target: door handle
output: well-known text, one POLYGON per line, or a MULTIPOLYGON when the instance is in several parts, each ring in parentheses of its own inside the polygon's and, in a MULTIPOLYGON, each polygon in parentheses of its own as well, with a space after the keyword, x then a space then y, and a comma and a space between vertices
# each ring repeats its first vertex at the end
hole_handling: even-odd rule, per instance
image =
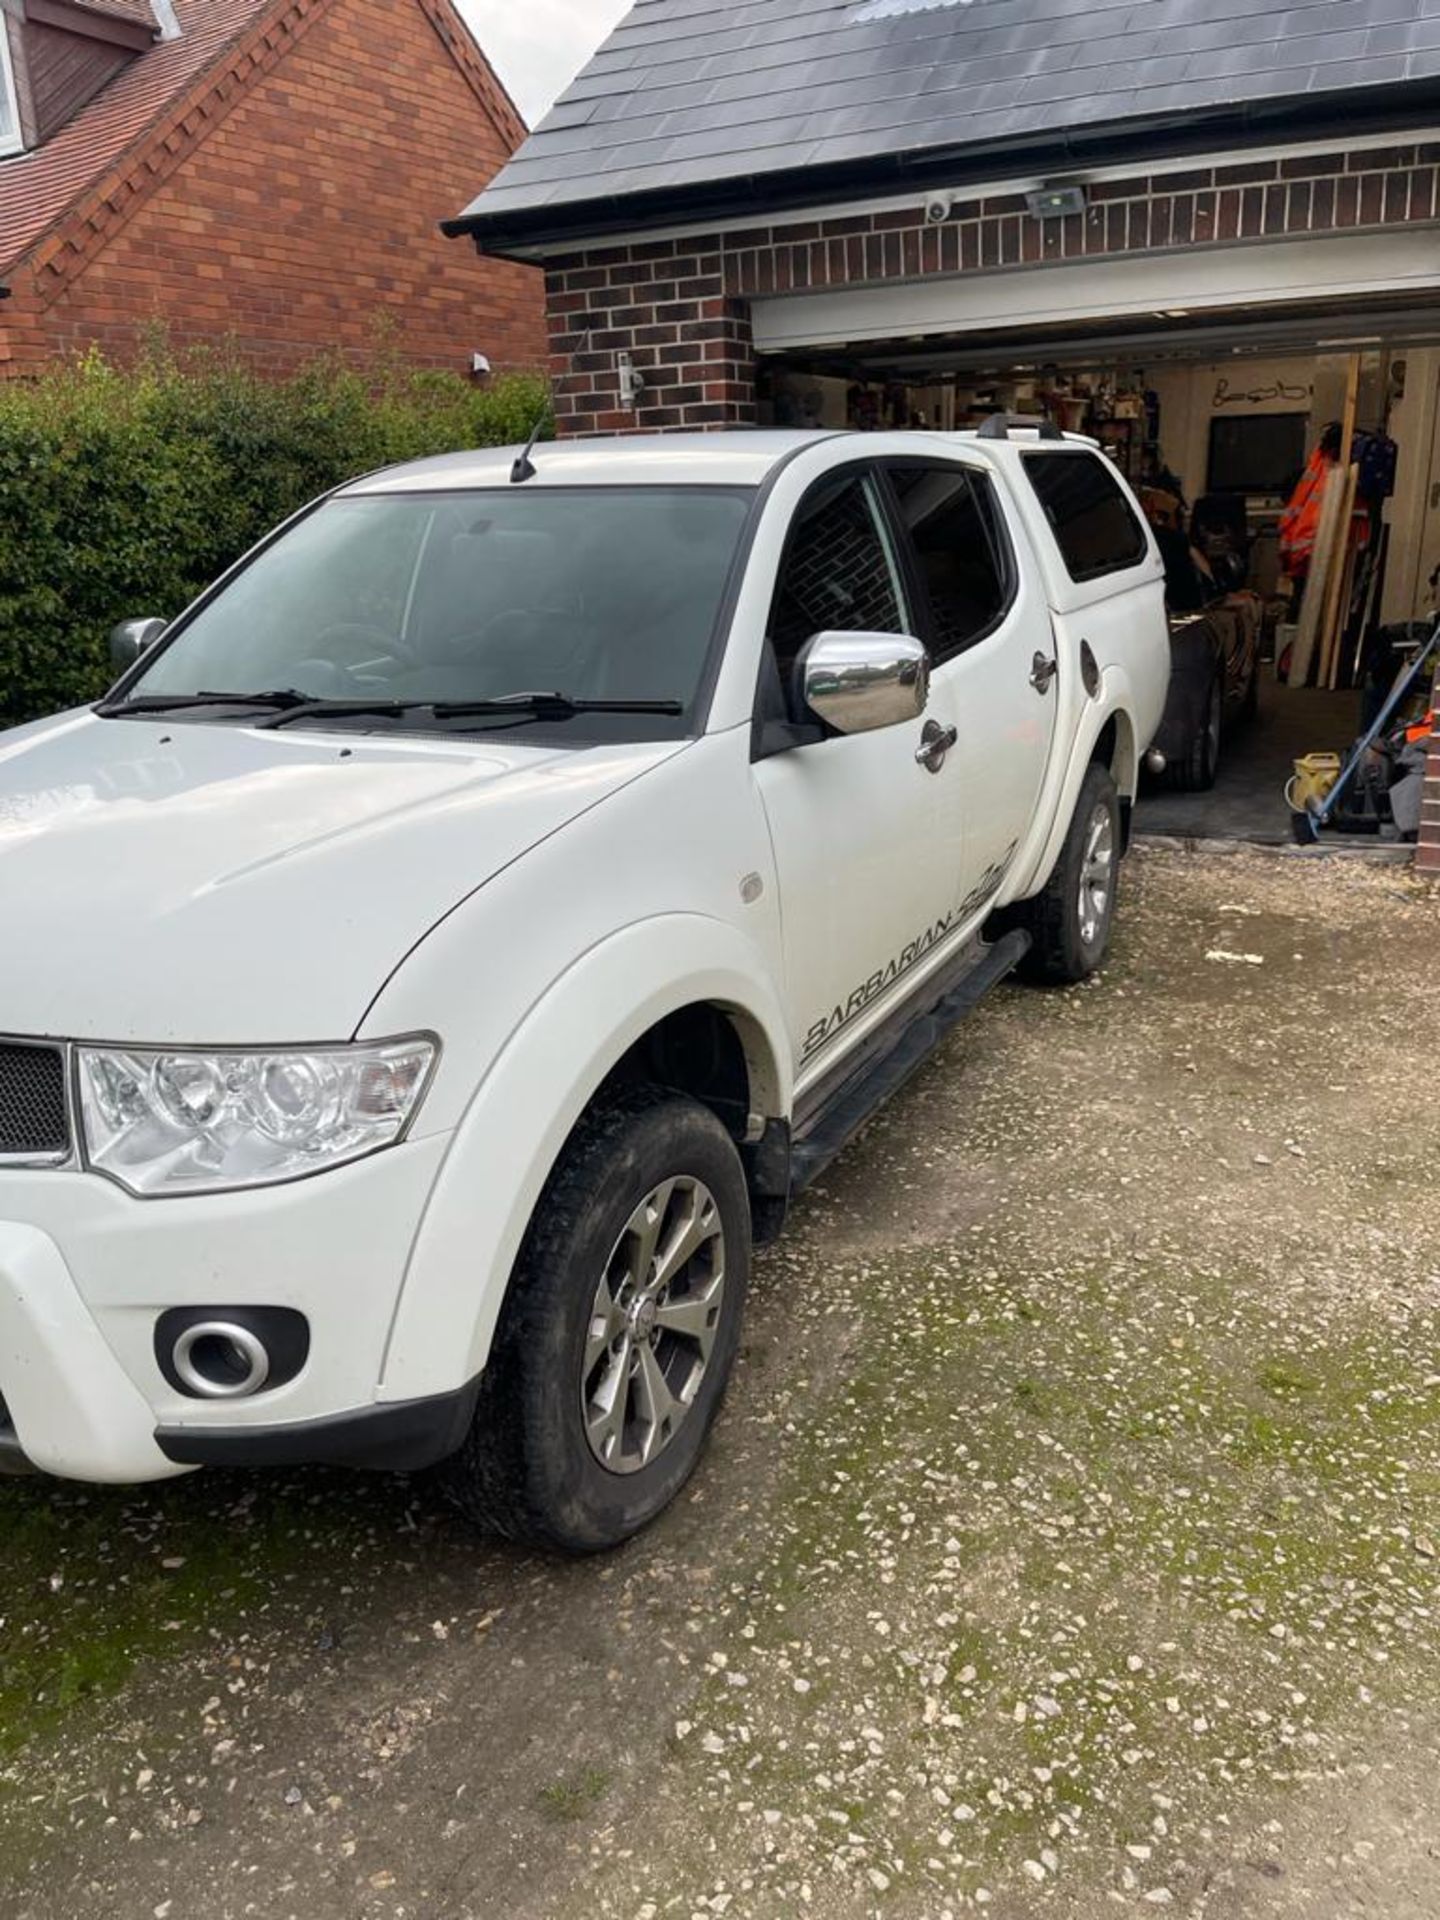
POLYGON ((1058 660, 1037 651, 1034 656, 1029 681, 1032 687, 1042 695, 1048 692, 1051 684, 1058 674, 1058 660))
POLYGON ((937 721, 928 721, 922 734, 922 742, 915 754, 916 763, 933 774, 938 774, 942 769, 946 758, 958 741, 958 729, 953 726, 944 729, 937 721))

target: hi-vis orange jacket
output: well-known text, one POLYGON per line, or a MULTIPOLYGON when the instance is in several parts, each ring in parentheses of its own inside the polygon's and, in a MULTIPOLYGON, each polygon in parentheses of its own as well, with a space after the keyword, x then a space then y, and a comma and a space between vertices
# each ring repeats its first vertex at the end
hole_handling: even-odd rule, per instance
POLYGON ((1282 569, 1293 579, 1308 573, 1314 553, 1326 482, 1335 465, 1318 446, 1311 456, 1304 473, 1279 521, 1279 546, 1282 569))

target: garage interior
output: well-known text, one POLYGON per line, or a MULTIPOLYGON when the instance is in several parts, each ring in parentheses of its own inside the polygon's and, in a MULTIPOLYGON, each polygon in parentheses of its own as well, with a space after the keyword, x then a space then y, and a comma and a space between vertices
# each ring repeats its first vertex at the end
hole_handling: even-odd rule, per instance
MULTIPOLYGON (((958 430, 978 426, 995 413, 1033 415, 1097 438, 1138 489, 1179 491, 1192 548, 1207 539, 1202 522, 1228 524, 1227 582, 1250 596, 1260 626, 1257 699, 1251 712, 1226 711, 1215 785, 1203 791, 1172 791, 1173 778, 1148 780, 1136 822, 1141 832, 1284 843, 1292 838, 1286 790, 1298 759, 1315 752, 1347 753, 1373 715, 1404 656, 1380 630, 1425 621, 1436 603, 1429 576, 1440 562, 1440 316, 1433 301, 1394 294, 1282 305, 1273 299, 1206 309, 1189 306, 1035 326, 966 324, 957 330, 771 346, 761 337, 760 414, 765 425, 958 430), (1279 519, 1327 426, 1337 421, 1352 448, 1371 435, 1394 443, 1392 491, 1353 510, 1350 561, 1337 560, 1327 606, 1314 609, 1311 626, 1328 624, 1305 667, 1295 647, 1302 608, 1281 566, 1279 519)), ((1373 831, 1370 845, 1399 838, 1387 820, 1373 831)))

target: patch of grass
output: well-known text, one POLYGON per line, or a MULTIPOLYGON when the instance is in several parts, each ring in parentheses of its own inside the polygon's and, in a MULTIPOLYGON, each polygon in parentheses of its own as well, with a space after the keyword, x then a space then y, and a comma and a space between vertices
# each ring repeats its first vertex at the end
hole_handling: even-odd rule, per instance
POLYGON ((586 1818, 605 1795, 611 1783, 611 1775, 603 1769, 591 1767, 574 1776, 551 1783, 542 1789, 536 1798, 539 1809, 546 1818, 557 1823, 577 1822, 586 1818))
POLYGON ((1261 1368, 1258 1377, 1260 1385, 1271 1396, 1284 1400, 1300 1395, 1313 1394, 1320 1388, 1321 1382, 1316 1376, 1292 1364, 1284 1362, 1270 1362, 1261 1368))
POLYGON ((326 1612, 329 1567, 384 1552, 377 1535, 412 1497, 400 1484, 360 1483, 339 1474, 245 1478, 207 1474, 151 1488, 118 1491, 37 1480, 0 1480, 0 1539, 3 1543, 4 1597, 0 1610, 0 1763, 12 1760, 29 1744, 62 1730, 72 1740, 81 1734, 83 1714, 121 1691, 141 1662, 179 1660, 203 1644, 226 1650, 242 1644, 276 1605, 326 1612), (303 1583, 313 1570, 318 1578, 313 1597, 303 1583))

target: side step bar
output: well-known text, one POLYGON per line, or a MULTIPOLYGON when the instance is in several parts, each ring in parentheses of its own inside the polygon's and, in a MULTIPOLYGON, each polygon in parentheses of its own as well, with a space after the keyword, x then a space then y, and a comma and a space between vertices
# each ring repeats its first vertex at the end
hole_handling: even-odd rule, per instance
POLYGON ((916 1014, 887 1049, 870 1059, 856 1074, 842 1083, 794 1143, 791 1154, 791 1194, 797 1196, 828 1168, 864 1124, 909 1080, 948 1033, 976 1007, 986 994, 1013 971, 1032 946, 1030 933, 1016 928, 990 945, 981 946, 974 963, 929 1010, 916 1014))

